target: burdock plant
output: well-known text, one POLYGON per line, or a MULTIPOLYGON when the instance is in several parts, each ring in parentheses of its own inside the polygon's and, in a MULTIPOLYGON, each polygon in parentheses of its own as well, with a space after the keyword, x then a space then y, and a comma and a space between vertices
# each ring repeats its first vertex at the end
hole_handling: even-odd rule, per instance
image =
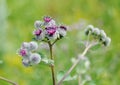
POLYGON ((18 49, 18 53, 21 57, 22 55, 22 64, 27 67, 30 66, 32 66, 38 64, 42 61, 50 65, 51 69, 53 84, 54 85, 56 85, 55 71, 54 66, 55 66, 54 63, 53 48, 53 45, 59 40, 65 37, 66 36, 67 28, 66 26, 62 25, 57 25, 54 19, 48 16, 45 16, 42 21, 39 20, 35 21, 34 25, 35 27, 34 31, 33 32, 34 37, 34 41, 27 42, 23 42, 19 50, 18 49), (38 43, 40 42, 43 42, 48 44, 50 52, 50 58, 46 60, 43 58, 41 56, 38 52, 37 54, 38 47, 38 43))
MULTIPOLYGON (((50 68, 51 68, 51 72, 52 76, 53 85, 61 85, 63 81, 67 78, 72 71, 79 63, 81 61, 86 60, 84 61, 89 60, 85 56, 88 50, 92 47, 98 44, 106 46, 109 46, 111 41, 111 39, 106 35, 105 31, 98 28, 93 27, 92 25, 88 25, 86 29, 85 30, 85 34, 88 38, 88 39, 85 45, 85 49, 84 49, 83 53, 79 54, 77 58, 75 59, 74 60, 72 65, 68 71, 61 76, 61 79, 60 77, 56 83, 56 79, 55 72, 54 66, 55 67, 54 63, 53 48, 54 44, 58 41, 66 36, 67 31, 67 27, 63 25, 57 25, 55 20, 52 18, 48 16, 46 16, 40 21, 41 20, 36 20, 34 24, 35 28, 33 32, 34 37, 34 41, 27 42, 23 42, 21 46, 18 51, 18 53, 22 58, 22 64, 26 67, 33 66, 39 64, 40 62, 44 62, 48 64, 49 64, 50 68), (42 55, 38 53, 38 44, 41 42, 43 42, 48 44, 50 53, 50 58, 46 60, 42 57, 41 57, 42 55)), ((89 63, 88 61, 84 64, 86 65, 86 70, 88 67, 89 63)), ((82 73, 84 73, 83 71, 82 73)))

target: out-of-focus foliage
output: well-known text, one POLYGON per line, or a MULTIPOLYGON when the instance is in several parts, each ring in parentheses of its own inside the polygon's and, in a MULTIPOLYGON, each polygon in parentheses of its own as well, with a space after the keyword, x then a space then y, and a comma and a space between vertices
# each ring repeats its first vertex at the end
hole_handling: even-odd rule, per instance
MULTIPOLYGON (((107 48, 102 47, 102 48, 97 49, 89 51, 87 55, 91 62, 91 68, 88 73, 90 74, 92 78, 92 82, 87 82, 86 85, 99 85, 117 85, 120 83, 119 78, 120 80, 120 58, 119 60, 120 54, 120 41, 119 37, 120 35, 119 30, 120 24, 120 0, 0 0, 0 62, 2 59, 2 63, 0 63, 0 75, 17 82, 21 85, 52 85, 51 75, 50 68, 42 65, 38 65, 33 67, 27 67, 29 68, 24 67, 21 63, 21 59, 16 53, 16 51, 20 46, 23 41, 31 41, 33 36, 32 33, 34 26, 33 24, 35 20, 41 19, 45 15, 49 15, 53 17, 58 21, 65 24, 70 26, 73 27, 71 31, 70 29, 66 38, 58 42, 55 47, 54 52, 56 68, 56 72, 62 70, 67 70, 71 65, 71 58, 77 56, 77 54, 83 51, 84 46, 81 46, 80 41, 82 39, 83 33, 82 34, 83 29, 73 29, 76 28, 73 24, 80 22, 82 22, 77 25, 83 23, 82 28, 83 28, 88 24, 92 24, 97 27, 104 29, 106 31, 107 35, 111 37, 112 41, 111 46, 107 48)), ((64 85, 77 85, 77 80, 75 81, 64 82, 64 85)), ((7 83, 1 80, 0 81, 0 85, 8 85, 7 83)), ((47 50, 43 50, 45 55, 49 55, 47 50)), ((74 74, 74 70, 73 73, 71 74, 74 74)))

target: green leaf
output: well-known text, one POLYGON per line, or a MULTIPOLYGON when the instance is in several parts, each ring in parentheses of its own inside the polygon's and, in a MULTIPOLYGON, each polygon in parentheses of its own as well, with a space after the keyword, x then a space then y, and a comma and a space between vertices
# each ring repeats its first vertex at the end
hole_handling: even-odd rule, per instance
MULTIPOLYGON (((63 71, 59 71, 61 72, 58 72, 57 76, 57 80, 60 81, 65 74, 65 72, 63 71)), ((77 75, 73 76, 73 77, 70 75, 67 76, 69 77, 66 77, 64 81, 66 81, 75 80, 77 77, 77 75)))
POLYGON ((44 58, 43 57, 42 62, 47 65, 52 66, 54 65, 54 61, 50 59, 44 58))
POLYGON ((96 50, 100 48, 101 46, 101 44, 98 44, 94 46, 90 49, 92 50, 96 50))
POLYGON ((46 58, 46 57, 42 52, 38 52, 36 53, 40 54, 41 58, 46 58))

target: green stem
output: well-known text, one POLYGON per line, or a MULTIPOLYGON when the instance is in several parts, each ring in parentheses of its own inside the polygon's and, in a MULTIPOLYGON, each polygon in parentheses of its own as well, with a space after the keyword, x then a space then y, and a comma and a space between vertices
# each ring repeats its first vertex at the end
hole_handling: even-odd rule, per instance
MULTIPOLYGON (((51 65, 51 71, 52 75, 53 85, 56 85, 55 76, 55 72, 54 65, 51 65)), ((48 42, 50 50, 50 59, 53 60, 54 60, 52 48, 53 44, 52 46, 51 42, 48 42)))
POLYGON ((0 80, 1 80, 5 81, 14 85, 19 85, 14 82, 10 80, 0 76, 0 80))
POLYGON ((81 82, 81 76, 82 75, 78 74, 78 85, 82 85, 81 82))
POLYGON ((76 66, 83 57, 84 59, 84 57, 87 52, 94 44, 89 44, 85 49, 82 54, 78 56, 78 60, 77 58, 76 60, 70 68, 62 78, 58 83, 57 85, 61 85, 61 84, 64 80, 72 71, 76 66))

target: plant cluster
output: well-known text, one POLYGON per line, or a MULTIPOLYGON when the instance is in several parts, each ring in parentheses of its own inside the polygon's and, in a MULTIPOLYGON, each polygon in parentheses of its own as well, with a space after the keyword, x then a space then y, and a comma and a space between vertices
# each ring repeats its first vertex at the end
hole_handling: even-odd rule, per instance
MULTIPOLYGON (((111 41, 110 37, 108 37, 104 31, 104 30, 97 28, 92 25, 88 25, 85 30, 85 35, 87 35, 87 39, 88 39, 83 52, 79 54, 78 55, 75 59, 75 57, 73 58, 72 59, 73 64, 72 65, 65 74, 65 72, 59 72, 61 73, 57 75, 57 78, 56 76, 54 67, 55 67, 54 63, 53 48, 54 44, 58 41, 66 36, 67 32, 67 27, 63 25, 58 25, 54 19, 48 16, 45 16, 42 21, 38 20, 36 20, 34 24, 35 28, 33 32, 34 37, 34 41, 27 42, 23 42, 21 46, 18 51, 18 53, 22 58, 22 64, 26 67, 32 66, 40 63, 41 61, 44 62, 50 66, 51 70, 53 85, 61 85, 63 81, 68 80, 72 80, 78 78, 78 84, 80 85, 84 85, 86 81, 91 80, 91 78, 87 75, 86 74, 90 66, 90 62, 88 58, 85 56, 88 51, 91 47, 96 46, 98 44, 106 46, 109 46, 111 41), (48 44, 50 53, 50 57, 48 59, 44 59, 40 53, 38 52, 39 44, 40 42, 44 42, 48 44), (76 75, 73 77, 70 76, 70 74, 75 68, 76 70, 76 75), (83 79, 84 76, 87 79, 83 79)), ((17 85, 15 83, 3 78, 0 78, 1 79, 6 81, 12 84, 17 85)))

